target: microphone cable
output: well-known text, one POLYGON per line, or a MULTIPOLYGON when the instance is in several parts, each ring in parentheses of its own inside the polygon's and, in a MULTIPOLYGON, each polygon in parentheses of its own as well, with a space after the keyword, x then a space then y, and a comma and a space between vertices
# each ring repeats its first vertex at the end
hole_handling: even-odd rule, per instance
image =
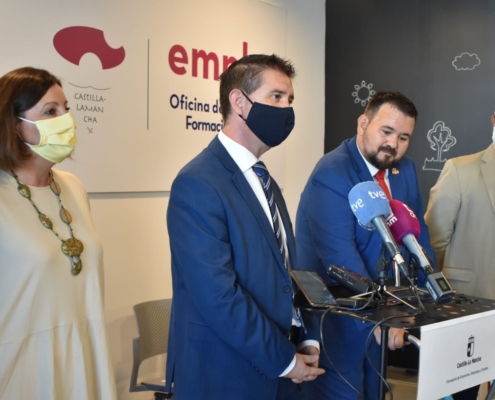
MULTIPOLYGON (((380 379, 385 385, 390 395, 390 399, 388 400, 393 400, 393 393, 390 385, 389 384, 380 372, 375 366, 372 361, 368 349, 370 342, 371 338, 378 327, 384 323, 395 318, 405 318, 419 315, 420 313, 416 312, 416 313, 404 315, 395 316, 391 316, 383 319, 375 324, 369 333, 366 341, 366 345, 365 349, 366 357, 372 368, 376 373, 380 379)), ((382 342, 380 346, 384 345, 382 342)))
POLYGON ((358 400, 364 399, 364 395, 353 385, 349 382, 335 365, 329 355, 326 349, 324 341, 323 328, 323 323, 325 318, 328 313, 334 310, 339 310, 348 312, 361 311, 367 308, 371 303, 375 296, 376 292, 375 285, 372 285, 371 295, 366 303, 362 306, 358 308, 354 308, 335 306, 331 306, 324 311, 321 317, 320 324, 320 334, 321 346, 324 354, 327 359, 330 363, 333 368, 346 384, 350 386, 359 396, 358 400))

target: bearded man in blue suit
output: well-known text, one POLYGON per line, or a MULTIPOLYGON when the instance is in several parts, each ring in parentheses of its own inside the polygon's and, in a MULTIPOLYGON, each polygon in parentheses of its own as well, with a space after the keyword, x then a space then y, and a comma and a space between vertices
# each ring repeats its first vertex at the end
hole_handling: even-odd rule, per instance
POLYGON ((174 400, 261 399, 297 400, 305 397, 299 383, 314 379, 324 371, 318 368, 318 343, 314 340, 300 340, 307 333, 293 304, 293 291, 289 271, 297 263, 291 222, 280 189, 259 162, 261 154, 283 142, 294 126, 292 79, 295 73, 290 63, 274 55, 249 55, 233 63, 220 77, 220 102, 225 123, 223 131, 195 158, 180 171, 172 186, 167 217, 172 258, 173 302, 167 363, 167 386, 173 385, 174 400))
MULTIPOLYGON (((296 228, 296 241, 300 268, 315 271, 331 283, 326 273, 330 264, 344 266, 370 279, 377 278, 376 264, 381 255, 381 238, 377 232, 363 229, 355 218, 349 205, 348 194, 355 185, 364 181, 373 181, 375 173, 381 170, 385 172, 385 181, 392 198, 402 201, 414 211, 420 221, 421 231, 419 242, 433 259, 434 255, 430 247, 428 231, 423 218, 423 210, 413 161, 403 156, 407 149, 416 122, 417 112, 413 103, 399 92, 378 92, 371 98, 363 115, 359 116, 356 136, 343 142, 339 147, 324 156, 317 164, 303 192, 297 213, 296 228)), ((365 343, 372 326, 346 316, 329 315, 324 322, 323 333, 330 357, 337 368, 355 388, 364 394, 364 399, 376 400, 378 395, 378 377, 366 360, 365 343)), ((309 398, 337 400, 357 399, 360 395, 340 377, 326 357, 322 357, 319 364, 327 371, 323 377, 307 385, 310 393, 309 398)), ((403 346, 403 331, 395 328, 389 328, 389 348, 393 350, 403 346)), ((372 341, 369 349, 374 365, 378 367, 379 345, 372 341)), ((381 342, 378 329, 375 333, 376 341, 381 342)))

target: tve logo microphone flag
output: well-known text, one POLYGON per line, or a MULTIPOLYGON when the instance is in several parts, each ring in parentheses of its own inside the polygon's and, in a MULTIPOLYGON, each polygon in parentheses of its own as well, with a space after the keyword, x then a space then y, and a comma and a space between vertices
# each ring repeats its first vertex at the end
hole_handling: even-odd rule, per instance
POLYGON ((386 195, 378 184, 372 181, 368 181, 359 183, 353 187, 349 193, 348 198, 352 211, 360 223, 360 224, 369 229, 373 229, 374 227, 372 221, 377 217, 381 216, 387 218, 391 212, 391 211, 388 199, 386 195))

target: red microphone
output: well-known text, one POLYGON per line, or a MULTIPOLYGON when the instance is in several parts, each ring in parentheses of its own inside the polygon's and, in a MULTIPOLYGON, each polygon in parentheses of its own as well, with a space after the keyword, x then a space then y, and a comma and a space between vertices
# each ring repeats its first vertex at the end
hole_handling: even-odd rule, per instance
POLYGON ((420 224, 414 212, 405 204, 397 200, 390 200, 391 214, 387 219, 387 224, 396 242, 406 247, 414 261, 423 271, 426 277, 425 285, 431 295, 437 304, 441 304, 450 301, 455 293, 441 272, 435 272, 428 257, 416 238, 420 236, 420 224))
POLYGON ((417 239, 420 235, 420 231, 421 231, 419 222, 413 211, 406 205, 398 200, 392 199, 390 203, 392 214, 388 217, 387 222, 395 240, 401 245, 405 245, 403 239, 408 235, 412 235, 417 239))

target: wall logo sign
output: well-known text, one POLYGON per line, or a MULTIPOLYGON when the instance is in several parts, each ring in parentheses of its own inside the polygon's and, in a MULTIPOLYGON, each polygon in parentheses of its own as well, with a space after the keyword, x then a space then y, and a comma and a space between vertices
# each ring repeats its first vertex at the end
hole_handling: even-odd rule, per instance
POLYGON ((104 32, 95 28, 82 26, 71 26, 63 29, 57 32, 53 39, 53 43, 56 50, 63 58, 75 65, 79 65, 82 57, 88 53, 93 53, 99 58, 103 69, 111 69, 120 65, 125 60, 125 51, 123 47, 116 49, 109 46, 104 37, 104 32))
MULTIPOLYGON (((183 75, 188 72, 189 64, 191 67, 191 75, 198 78, 200 69, 199 64, 202 63, 202 75, 205 80, 210 78, 209 72, 210 64, 213 64, 213 79, 218 80, 221 72, 226 71, 230 65, 238 59, 235 57, 226 55, 220 56, 214 52, 206 52, 205 50, 192 48, 190 56, 188 55, 188 51, 180 44, 176 44, 170 48, 168 56, 169 65, 172 71, 178 75, 183 75)), ((243 41, 242 50, 242 57, 247 56, 248 54, 248 43, 243 41)))
POLYGON ((452 63, 455 69, 459 71, 464 70, 473 70, 478 66, 481 64, 481 60, 479 58, 475 53, 472 54, 465 52, 461 54, 460 55, 456 56, 452 63))
MULTIPOLYGON (((193 48, 188 52, 181 44, 175 44, 170 49, 168 55, 168 60, 171 71, 177 75, 183 76, 189 72, 193 78, 198 78, 218 80, 221 73, 227 70, 228 67, 239 58, 227 55, 219 55, 220 53, 193 48), (209 73, 213 70, 213 74, 209 73)), ((201 98, 190 92, 188 94, 182 93, 172 93, 169 102, 171 108, 185 116, 185 130, 217 132, 223 130, 223 122, 221 119, 221 110, 218 99, 207 99, 201 98), (215 117, 216 121, 211 121, 211 117, 215 117)), ((248 42, 242 42, 242 57, 248 56, 248 42)))
POLYGON ((434 124, 433 128, 428 131, 427 138, 430 144, 430 148, 436 152, 436 158, 425 159, 423 169, 423 170, 442 171, 445 161, 447 160, 442 158, 442 153, 447 152, 450 148, 456 144, 457 140, 452 134, 450 129, 446 127, 444 122, 439 121, 434 124))
POLYGON ((371 97, 376 93, 373 89, 372 91, 373 84, 368 84, 363 80, 360 85, 355 85, 354 87, 356 91, 352 93, 352 96, 355 97, 354 103, 360 103, 363 107, 367 104, 371 97))

